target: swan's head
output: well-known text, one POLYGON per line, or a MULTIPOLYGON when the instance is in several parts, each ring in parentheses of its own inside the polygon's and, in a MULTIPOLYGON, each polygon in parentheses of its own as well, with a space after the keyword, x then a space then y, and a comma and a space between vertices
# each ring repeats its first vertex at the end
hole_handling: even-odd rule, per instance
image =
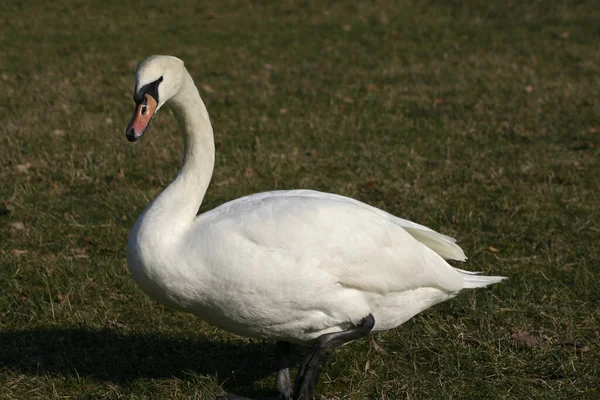
POLYGON ((153 116, 169 99, 179 92, 181 85, 184 69, 184 65, 182 61, 176 57, 159 55, 155 55, 147 58, 138 65, 136 72, 136 82, 134 94, 134 99, 136 106, 133 116, 126 130, 126 136, 128 140, 132 142, 137 140, 143 135, 149 124, 153 116))

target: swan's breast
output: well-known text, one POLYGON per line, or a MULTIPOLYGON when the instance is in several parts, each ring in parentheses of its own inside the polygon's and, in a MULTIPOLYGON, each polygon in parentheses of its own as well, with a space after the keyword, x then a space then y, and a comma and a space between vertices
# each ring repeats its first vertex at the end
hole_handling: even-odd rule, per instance
POLYGON ((185 279, 181 269, 181 265, 178 261, 181 257, 179 251, 180 247, 181 231, 176 225, 162 223, 150 217, 145 211, 133 227, 129 237, 127 251, 127 261, 129 269, 135 281, 146 294, 154 300, 167 306, 179 309, 185 308, 190 302, 189 297, 191 292, 197 292, 185 279))

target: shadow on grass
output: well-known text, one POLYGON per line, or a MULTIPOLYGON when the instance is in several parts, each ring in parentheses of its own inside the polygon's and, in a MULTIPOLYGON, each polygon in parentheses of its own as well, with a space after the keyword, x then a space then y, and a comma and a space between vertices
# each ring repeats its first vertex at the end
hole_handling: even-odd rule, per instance
POLYGON ((194 340, 167 338, 151 334, 138 334, 122 335, 116 331, 107 329, 96 331, 81 329, 49 329, 0 333, 0 369, 7 369, 16 373, 35 375, 56 375, 90 377, 98 380, 119 383, 128 383, 138 380, 168 378, 188 379, 191 373, 203 375, 216 375, 226 391, 248 396, 265 395, 252 388, 253 382, 273 373, 273 345, 261 343, 232 343, 202 339, 194 340))

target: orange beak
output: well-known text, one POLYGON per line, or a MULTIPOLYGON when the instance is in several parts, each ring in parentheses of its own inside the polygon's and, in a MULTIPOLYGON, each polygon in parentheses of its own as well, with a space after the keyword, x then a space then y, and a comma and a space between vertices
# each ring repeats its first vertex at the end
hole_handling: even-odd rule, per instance
POLYGON ((150 94, 145 94, 144 99, 141 103, 137 105, 133 115, 126 129, 126 136, 129 141, 133 142, 139 139, 143 135, 149 124, 153 116, 157 106, 157 101, 150 94))

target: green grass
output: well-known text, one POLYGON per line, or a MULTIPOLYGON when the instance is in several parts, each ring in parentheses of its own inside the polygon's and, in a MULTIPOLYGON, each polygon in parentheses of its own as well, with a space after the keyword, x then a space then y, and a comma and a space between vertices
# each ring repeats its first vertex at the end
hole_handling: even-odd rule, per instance
POLYGON ((311 188, 347 195, 456 237, 470 258, 464 268, 509 276, 509 280, 486 290, 472 291, 428 310, 397 329, 373 336, 385 354, 363 340, 340 349, 327 365, 314 396, 325 399, 529 399, 591 399, 600 398, 600 160, 600 10, 594 2, 480 2, 364 1, 359 4, 300 1, 264 2, 163 1, 158 2, 58 0, 53 2, 12 0, 0 4, 0 166, 0 399, 76 398, 207 399, 224 390, 252 396, 268 395, 272 389, 272 344, 231 336, 187 314, 170 311, 150 301, 135 285, 126 268, 125 249, 129 230, 145 205, 175 176, 181 157, 181 138, 168 111, 158 116, 142 141, 132 146, 123 136, 133 105, 134 68, 139 61, 154 52, 182 57, 197 82, 212 118, 218 147, 215 174, 202 211, 246 194, 273 189, 311 188), (540 344, 533 348, 511 336, 527 332, 540 344))

